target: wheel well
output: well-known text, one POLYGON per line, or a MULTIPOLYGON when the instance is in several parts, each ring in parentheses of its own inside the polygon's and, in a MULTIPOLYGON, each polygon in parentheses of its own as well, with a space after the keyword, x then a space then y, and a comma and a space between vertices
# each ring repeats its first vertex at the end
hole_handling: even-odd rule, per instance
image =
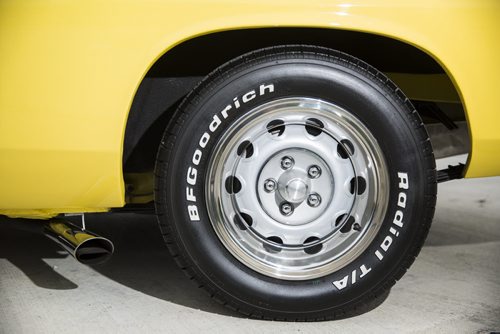
MULTIPOLYGON (((452 90, 459 96, 442 67, 430 56, 416 47, 394 39, 369 33, 341 30, 310 28, 262 28, 252 29, 224 31, 201 36, 186 41, 176 46, 160 57, 150 69, 138 89, 129 114, 126 130, 123 160, 125 173, 148 172, 153 170, 157 151, 163 132, 179 102, 205 76, 213 70, 231 59, 250 51, 265 47, 288 44, 306 44, 326 47, 345 52, 363 60, 383 72, 392 73, 444 75, 449 82, 452 90)), ((454 108, 445 108, 450 121, 462 121, 466 119, 461 103, 451 103, 454 108)), ((440 118, 423 113, 425 123, 441 122, 440 118)))

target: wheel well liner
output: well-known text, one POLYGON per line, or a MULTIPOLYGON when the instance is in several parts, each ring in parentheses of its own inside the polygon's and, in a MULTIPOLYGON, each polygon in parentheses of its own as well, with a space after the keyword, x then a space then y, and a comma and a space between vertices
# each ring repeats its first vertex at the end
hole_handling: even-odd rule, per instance
POLYGON ((392 38, 369 33, 343 30, 316 28, 256 28, 252 29, 233 30, 211 33, 187 40, 170 49, 158 59, 149 70, 137 91, 128 117, 125 135, 123 157, 124 171, 141 171, 152 170, 161 136, 178 102, 206 75, 229 60, 247 52, 266 47, 288 44, 307 44, 332 48, 352 55, 363 60, 383 72, 426 74, 444 74, 444 70, 431 56, 414 46, 392 38))

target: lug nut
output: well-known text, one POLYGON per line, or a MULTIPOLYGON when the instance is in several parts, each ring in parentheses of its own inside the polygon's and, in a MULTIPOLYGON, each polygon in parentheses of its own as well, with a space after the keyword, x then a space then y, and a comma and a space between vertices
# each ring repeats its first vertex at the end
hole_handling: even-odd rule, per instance
POLYGON ((269 193, 274 191, 276 188, 276 181, 273 179, 266 179, 264 183, 264 190, 269 193))
POLYGON ((287 170, 293 167, 294 163, 294 159, 292 157, 286 156, 284 157, 283 157, 281 161, 281 165, 282 169, 287 170))
POLYGON ((310 166, 308 170, 308 176, 313 179, 318 178, 321 174, 321 168, 319 166, 315 165, 311 166, 310 166))
POLYGON ((313 193, 308 196, 307 202, 309 206, 313 207, 317 207, 319 206, 321 202, 321 198, 319 194, 313 193))
POLYGON ((290 203, 284 202, 286 203, 281 204, 280 210, 283 215, 288 216, 292 214, 293 212, 293 207, 290 203))

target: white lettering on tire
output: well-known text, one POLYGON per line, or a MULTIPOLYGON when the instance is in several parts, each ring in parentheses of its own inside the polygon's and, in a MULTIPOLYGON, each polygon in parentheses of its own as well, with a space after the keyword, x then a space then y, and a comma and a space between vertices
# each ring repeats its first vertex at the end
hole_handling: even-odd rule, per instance
MULTIPOLYGON (((406 208, 407 198, 407 194, 404 190, 409 190, 409 181, 408 174, 404 172, 398 172, 398 177, 399 181, 398 184, 399 190, 397 203, 398 209, 395 213, 392 223, 394 225, 389 228, 389 232, 385 237, 374 253, 378 260, 382 261, 392 245, 395 238, 399 237, 400 233, 399 229, 403 228, 404 224, 403 220, 404 216, 403 208, 404 210, 406 208)), ((367 268, 366 264, 362 264, 359 268, 361 274, 357 277, 357 268, 349 274, 344 276, 340 279, 332 282, 335 287, 339 290, 346 288, 349 285, 355 284, 357 282, 371 271, 371 268, 367 268)))
POLYGON ((243 105, 261 96, 275 92, 274 84, 261 84, 257 89, 253 89, 242 95, 241 96, 241 102, 239 96, 237 96, 232 99, 232 103, 223 108, 220 112, 214 115, 208 127, 208 131, 204 132, 198 143, 199 147, 194 150, 191 161, 192 165, 188 166, 186 178, 187 185, 186 190, 186 199, 189 203, 187 207, 188 214, 191 221, 200 221, 197 203, 197 198, 194 194, 194 185, 196 187, 198 171, 195 166, 198 166, 201 161, 203 155, 203 151, 206 147, 211 138, 211 134, 215 132, 223 122, 229 116, 228 112, 239 109, 243 105))
POLYGON ((201 220, 199 218, 198 209, 196 205, 188 205, 188 210, 189 216, 191 221, 197 221, 201 220))
POLYGON ((371 270, 372 269, 368 267, 364 264, 359 267, 359 271, 360 273, 358 277, 358 269, 353 270, 350 275, 348 275, 344 276, 341 280, 334 281, 333 284, 338 290, 342 290, 350 284, 355 284, 358 280, 357 278, 361 279, 367 275, 371 270), (350 282, 349 280, 350 277, 350 282))

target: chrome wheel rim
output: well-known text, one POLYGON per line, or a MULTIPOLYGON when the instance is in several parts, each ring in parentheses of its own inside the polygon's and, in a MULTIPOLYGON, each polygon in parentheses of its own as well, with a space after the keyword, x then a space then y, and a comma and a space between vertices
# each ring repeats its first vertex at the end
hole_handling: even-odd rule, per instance
POLYGON ((301 97, 276 100, 255 108, 232 124, 217 143, 208 165, 206 181, 206 201, 209 217, 215 231, 222 243, 236 259, 261 274, 275 278, 291 280, 305 280, 324 276, 346 266, 365 250, 378 232, 387 208, 388 196, 388 178, 385 160, 377 141, 359 119, 344 109, 323 100, 301 97))

